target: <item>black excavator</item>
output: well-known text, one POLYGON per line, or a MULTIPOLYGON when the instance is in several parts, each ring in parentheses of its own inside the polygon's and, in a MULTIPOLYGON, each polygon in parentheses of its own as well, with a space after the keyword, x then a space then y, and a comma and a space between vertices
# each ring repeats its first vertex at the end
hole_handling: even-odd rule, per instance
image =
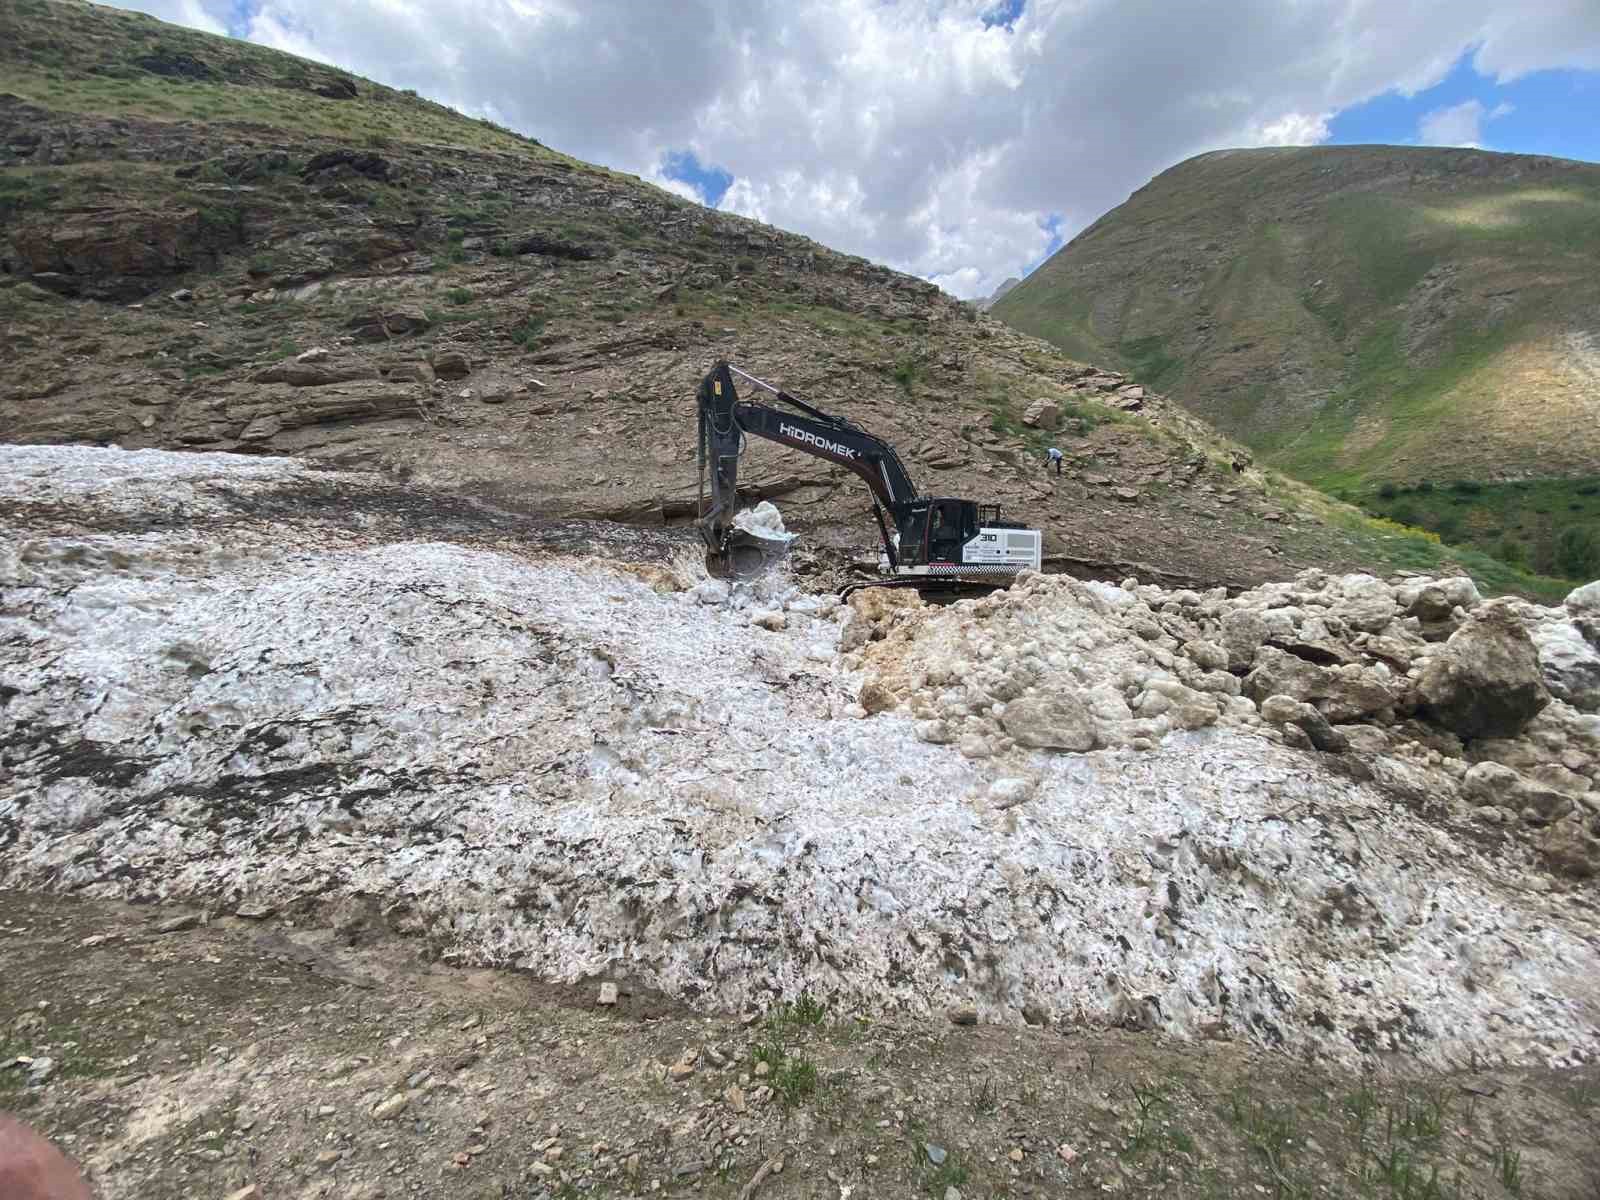
POLYGON ((871 493, 889 577, 864 586, 914 587, 923 592, 966 592, 1006 586, 1020 570, 1041 566, 1041 533, 1018 523, 1002 520, 1000 506, 961 499, 920 496, 893 447, 849 420, 828 413, 721 360, 702 381, 698 393, 699 439, 699 529, 708 548, 708 568, 719 577, 744 579, 761 574, 787 551, 787 542, 736 525, 738 465, 746 435, 757 436, 840 465, 862 477, 871 493), (773 397, 780 407, 742 401, 735 390, 734 377, 773 397))

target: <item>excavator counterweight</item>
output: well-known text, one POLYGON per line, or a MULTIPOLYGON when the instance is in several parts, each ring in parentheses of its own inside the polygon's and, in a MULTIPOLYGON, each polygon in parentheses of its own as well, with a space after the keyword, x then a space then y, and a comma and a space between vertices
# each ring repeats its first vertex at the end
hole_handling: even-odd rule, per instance
POLYGON ((787 552, 787 539, 776 540, 739 521, 738 466, 746 435, 757 436, 834 463, 860 476, 870 490, 889 577, 878 584, 944 591, 1002 587, 1022 569, 1041 567, 1040 532, 1003 519, 998 505, 981 505, 970 500, 920 496, 893 446, 849 420, 828 413, 721 360, 702 381, 698 393, 700 494, 699 527, 708 549, 708 565, 716 575, 744 578, 763 572, 787 552), (775 398, 776 405, 757 404, 738 398, 734 376, 775 398))

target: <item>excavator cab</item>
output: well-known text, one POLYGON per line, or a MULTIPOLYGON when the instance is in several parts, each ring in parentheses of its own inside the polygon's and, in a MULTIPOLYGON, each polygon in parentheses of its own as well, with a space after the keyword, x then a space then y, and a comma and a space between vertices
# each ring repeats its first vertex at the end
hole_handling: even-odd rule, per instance
POLYGON ((950 498, 931 498, 906 506, 897 523, 901 562, 908 567, 942 563, 961 563, 962 548, 978 534, 978 506, 972 501, 950 498))

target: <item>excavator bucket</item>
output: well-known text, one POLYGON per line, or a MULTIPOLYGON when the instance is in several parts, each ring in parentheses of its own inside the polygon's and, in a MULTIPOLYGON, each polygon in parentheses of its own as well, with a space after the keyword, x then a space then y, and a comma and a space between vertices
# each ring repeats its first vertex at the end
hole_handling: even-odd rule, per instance
POLYGON ((740 528, 731 528, 718 546, 708 549, 706 560, 707 570, 715 578, 738 581, 752 580, 761 577, 781 564, 789 553, 793 539, 786 537, 771 537, 740 528))

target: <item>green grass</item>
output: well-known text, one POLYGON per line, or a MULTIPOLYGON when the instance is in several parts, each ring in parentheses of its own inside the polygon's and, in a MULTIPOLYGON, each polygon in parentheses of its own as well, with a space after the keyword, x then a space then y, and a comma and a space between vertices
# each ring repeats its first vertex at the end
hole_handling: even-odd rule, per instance
POLYGON ((1600 475, 1574 479, 1492 483, 1469 480, 1366 484, 1358 491, 1346 491, 1350 499, 1375 516, 1430 531, 1459 549, 1499 560, 1505 566, 1564 582, 1565 587, 1600 576, 1600 550, 1593 544, 1600 540, 1600 475), (1586 537, 1590 544, 1586 554, 1581 543, 1586 537))

